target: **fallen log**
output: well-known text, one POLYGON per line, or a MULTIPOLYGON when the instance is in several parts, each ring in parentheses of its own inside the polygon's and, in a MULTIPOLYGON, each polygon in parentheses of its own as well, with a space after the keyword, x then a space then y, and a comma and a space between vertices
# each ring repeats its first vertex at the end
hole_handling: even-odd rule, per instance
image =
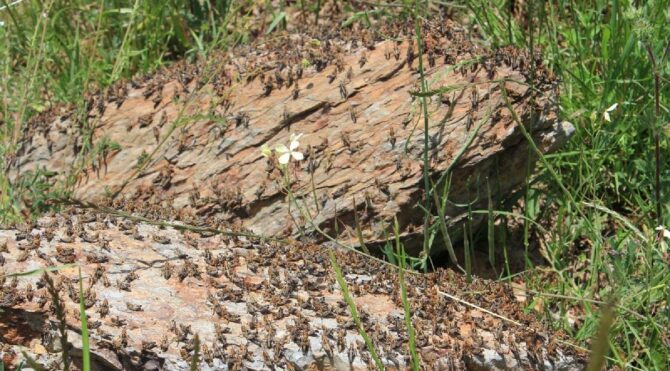
MULTIPOLYGON (((71 358, 78 364, 82 351, 79 303, 79 276, 76 266, 63 266, 73 262, 81 267, 83 295, 90 334, 93 369, 118 370, 189 370, 197 337, 200 344, 198 370, 243 369, 328 369, 357 370, 374 369, 372 359, 352 319, 330 265, 327 246, 308 244, 263 242, 245 237, 213 236, 205 237, 187 230, 179 232, 173 228, 132 222, 123 218, 72 210, 61 215, 42 217, 37 224, 16 230, 0 230, 0 256, 4 265, 0 272, 0 354, 7 365, 19 364, 23 350, 46 368, 59 369, 61 344, 54 295, 47 291, 53 286, 64 311, 71 358), (48 267, 61 267, 45 277, 39 270, 48 267), (36 274, 13 277, 8 274, 37 270, 36 274)), ((429 369, 510 370, 514 369, 583 370, 584 353, 565 345, 566 336, 550 330, 531 313, 526 313, 509 285, 478 279, 468 284, 462 276, 440 269, 427 275, 406 274, 407 292, 420 362, 429 369)), ((359 311, 363 327, 370 336, 382 361, 390 369, 407 369, 410 355, 397 269, 352 251, 338 250, 335 255, 359 311)))
MULTIPOLYGON (((425 24, 424 66, 428 93, 421 92, 417 45, 400 28, 381 31, 392 41, 347 34, 269 38, 195 63, 181 62, 148 76, 122 82, 87 98, 84 111, 58 106, 32 119, 25 129, 22 144, 10 172, 13 179, 42 168, 57 173, 54 186, 70 187, 79 205, 106 205, 161 221, 173 220, 176 227, 151 225, 77 209, 44 218, 28 228, 0 230, 0 259, 2 267, 0 338, 4 359, 16 360, 25 348, 40 362, 54 366, 59 358, 58 323, 44 277, 6 277, 10 274, 71 263, 81 264, 95 363, 102 369, 189 369, 197 333, 200 344, 200 369, 336 368, 369 369, 372 360, 347 310, 329 262, 328 236, 348 245, 383 243, 395 218, 407 248, 422 236, 424 121, 421 97, 428 99, 428 175, 441 191, 449 179, 449 202, 444 212, 456 241, 467 207, 484 208, 490 195, 497 206, 525 182, 528 166, 536 161, 521 128, 523 124, 542 153, 552 152, 567 140, 573 128, 556 120, 554 81, 537 57, 514 49, 486 50, 474 44, 458 26, 425 24), (289 145, 291 135, 303 134, 296 149, 305 158, 282 168, 275 153, 264 158, 262 146, 289 145), (211 228, 226 230, 229 236, 205 232, 211 228), (271 235, 289 239, 283 243, 269 242, 271 235), (204 228, 178 227, 183 222, 204 228)), ((584 354, 562 344, 563 335, 551 331, 530 314, 525 314, 508 285, 477 279, 469 283, 451 271, 439 270, 427 275, 406 274, 407 284, 421 362, 434 368, 509 369, 582 369, 584 354)), ((388 368, 405 369, 409 363, 408 338, 399 290, 397 269, 352 251, 339 249, 335 251, 366 328, 388 368)), ((50 273, 65 308, 71 355, 77 360, 81 347, 77 272, 71 267, 50 273)))
MULTIPOLYGON (((28 124, 12 176, 42 168, 57 172, 61 181, 76 179, 73 196, 84 201, 103 202, 135 211, 173 210, 161 216, 191 221, 209 219, 209 224, 233 226, 267 236, 307 234, 319 243, 329 236, 351 245, 359 245, 360 237, 370 245, 384 241, 395 217, 408 249, 416 253, 410 241, 422 237, 424 185, 423 171, 424 129, 421 97, 427 98, 428 125, 428 175, 442 192, 446 179, 450 182, 445 214, 453 239, 458 239, 467 208, 486 208, 489 195, 497 206, 525 183, 528 165, 537 161, 520 127, 522 123, 544 154, 559 148, 572 133, 571 125, 556 120, 555 83, 538 56, 512 49, 485 50, 470 41, 459 26, 425 24, 424 65, 428 92, 421 95, 417 44, 396 29, 397 41, 369 39, 362 43, 351 35, 325 40, 295 35, 260 41, 250 47, 191 64, 179 63, 149 76, 118 84, 89 98, 85 114, 58 106, 28 124), (289 164, 290 187, 300 206, 287 201, 285 185, 287 180, 274 158, 263 158, 261 147, 288 143, 292 134, 303 134, 297 149, 305 158, 289 164)), ((473 218, 473 229, 482 220, 473 218)))

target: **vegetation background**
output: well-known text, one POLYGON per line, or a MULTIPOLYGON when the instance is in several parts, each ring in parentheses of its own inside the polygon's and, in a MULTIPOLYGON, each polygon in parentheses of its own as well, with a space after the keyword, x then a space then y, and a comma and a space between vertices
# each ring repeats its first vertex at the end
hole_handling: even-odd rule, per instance
MULTIPOLYGON (((577 132, 562 152, 544 157, 530 176, 519 205, 523 216, 523 244, 526 250, 526 270, 520 273, 502 272, 499 280, 522 279, 534 295, 527 304, 553 326, 571 334, 577 347, 591 348, 603 308, 612 308, 613 321, 606 338, 608 367, 623 369, 670 369, 670 251, 663 227, 670 227, 670 127, 669 122, 670 72, 670 0, 633 1, 629 0, 551 0, 375 1, 302 0, 296 1, 152 0, 0 0, 0 167, 0 222, 8 224, 38 215, 71 192, 74 183, 52 184, 49 169, 24 174, 17 180, 5 176, 15 157, 24 124, 54 104, 69 104, 85 112, 85 95, 137 74, 146 74, 176 60, 206 58, 212 51, 227 50, 266 34, 313 25, 326 17, 320 10, 333 1, 345 16, 339 27, 372 27, 380 20, 429 18, 435 13, 447 14, 460 20, 483 45, 493 48, 509 45, 541 52, 559 79, 561 118, 573 123, 577 132), (540 249, 545 260, 543 265, 534 266, 528 249, 540 249)), ((94 161, 101 147, 90 141, 81 148, 82 161, 94 161)), ((500 236, 492 242, 495 249, 505 248, 500 236)), ((507 218, 498 212, 497 218, 503 226, 507 218)))

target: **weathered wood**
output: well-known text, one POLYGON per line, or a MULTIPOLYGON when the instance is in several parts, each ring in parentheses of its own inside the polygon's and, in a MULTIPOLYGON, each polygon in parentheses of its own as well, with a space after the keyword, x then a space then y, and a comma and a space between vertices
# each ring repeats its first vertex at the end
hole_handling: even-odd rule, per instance
MULTIPOLYGON (((79 213, 45 217, 31 230, 0 230, 4 272, 22 272, 72 262, 81 265, 95 367, 106 370, 137 369, 188 370, 196 333, 201 341, 200 370, 227 369, 316 369, 370 369, 370 357, 344 303, 329 262, 328 248, 314 245, 261 243, 244 238, 204 237, 106 216, 79 213), (126 332, 127 342, 122 341, 122 331, 126 332), (184 334, 182 325, 191 330, 184 334), (26 252, 25 260, 17 259, 26 252)), ((532 314, 526 314, 508 285, 476 279, 470 285, 455 273, 442 270, 428 275, 405 275, 419 354, 427 369, 473 369, 480 370, 521 369, 582 370, 583 355, 560 343, 564 336, 546 329, 532 314)), ((337 257, 366 329, 389 369, 406 369, 409 358, 407 335, 400 296, 397 270, 350 251, 337 251, 337 257)), ((41 363, 57 369, 59 343, 55 315, 49 310, 51 299, 39 274, 15 279, 0 274, 0 348, 8 361, 20 359, 21 346, 41 363)), ((80 353, 78 272, 74 267, 51 273, 66 311, 73 358, 78 359, 80 353)))
MULTIPOLYGON (((299 234, 295 222, 310 232, 309 224, 294 205, 290 215, 279 170, 261 155, 260 145, 288 144, 290 134, 303 133, 300 149, 307 158, 290 166, 293 193, 302 200, 314 222, 328 234, 350 244, 357 244, 356 219, 367 243, 384 240, 385 230, 397 216, 404 237, 422 234, 423 212, 419 205, 423 196, 423 121, 420 100, 411 94, 420 91, 416 43, 381 41, 368 48, 355 46, 353 41, 327 42, 292 35, 272 45, 257 44, 255 49, 215 58, 195 65, 180 64, 133 83, 122 83, 90 99, 88 123, 92 129, 92 148, 98 148, 98 154, 78 155, 85 142, 83 119, 56 111, 57 119, 47 116, 30 127, 13 173, 43 167, 65 175, 73 164, 83 163, 74 195, 83 200, 101 201, 111 194, 120 200, 170 206, 179 210, 179 218, 214 216, 217 221, 244 227, 264 235, 299 234), (119 150, 99 151, 104 141, 120 144, 119 150)), ((428 98, 431 178, 435 182, 452 165, 450 192, 446 214, 451 224, 463 218, 464 208, 455 205, 474 202, 473 208, 486 208, 488 186, 495 202, 505 199, 525 181, 528 161, 535 162, 519 127, 500 96, 504 88, 514 108, 543 152, 553 151, 569 137, 572 127, 556 121, 552 78, 537 60, 511 48, 488 52, 467 41, 462 30, 451 26, 427 30, 424 62, 429 91, 438 92, 428 98), (475 138, 458 161, 452 164, 472 133, 475 138), (535 81, 528 80, 530 65, 535 65, 535 81)), ((324 240, 323 235, 312 233, 317 240, 324 240)))
MULTIPOLYGON (((297 236, 303 227, 313 243, 325 240, 286 198, 276 161, 261 156, 261 145, 287 144, 291 134, 302 133, 300 148, 306 158, 289 166, 291 189, 321 229, 344 243, 357 244, 356 227, 369 245, 385 240, 385 229, 396 217, 407 243, 422 233, 423 163, 423 126, 416 45, 401 34, 384 33, 406 41, 358 40, 353 36, 318 40, 298 35, 273 38, 195 64, 179 63, 152 76, 118 84, 89 98, 85 117, 58 106, 30 121, 11 176, 42 168, 58 172, 62 182, 71 174, 77 181, 73 196, 78 199, 103 203, 158 219, 239 230, 248 229, 263 235, 297 236)), ((0 243, 7 241, 7 251, 0 253, 4 271, 10 273, 73 262, 81 264, 89 299, 95 359, 100 368, 187 369, 196 332, 203 342, 201 369, 235 368, 236 364, 253 369, 317 367, 367 369, 369 362, 328 263, 328 244, 270 243, 241 238, 204 237, 98 215, 75 212, 45 217, 32 230, 0 230, 0 243), (92 279, 98 266, 110 282, 92 279), (163 334, 169 339, 166 350, 159 349, 163 334), (128 344, 121 341, 122 328, 128 333, 128 344), (102 316, 105 299, 110 313, 102 316), (179 325, 192 326, 185 335, 179 325)), ((535 163, 527 143, 502 98, 502 89, 543 153, 553 151, 569 137, 571 126, 555 121, 553 79, 536 59, 512 49, 486 51, 469 42, 459 27, 426 25, 424 66, 429 87, 430 178, 435 182, 451 169, 447 222, 457 225, 465 210, 457 205, 475 201, 472 208, 484 207, 490 188, 494 201, 504 200, 526 180, 528 162, 535 163)), ((581 369, 583 356, 558 342, 562 338, 525 313, 507 285, 476 279, 471 285, 452 272, 441 270, 431 274, 406 276, 422 362, 435 368, 508 369, 581 369)), ((395 269, 353 252, 336 250, 347 281, 379 353, 390 368, 407 367, 408 343, 395 269)), ((53 314, 47 311, 48 296, 36 276, 2 282, 0 302, 6 316, 0 323, 4 357, 28 344, 40 362, 53 362, 57 357, 53 314)), ((79 349, 76 271, 67 268, 53 277, 60 285, 75 350, 79 349)))

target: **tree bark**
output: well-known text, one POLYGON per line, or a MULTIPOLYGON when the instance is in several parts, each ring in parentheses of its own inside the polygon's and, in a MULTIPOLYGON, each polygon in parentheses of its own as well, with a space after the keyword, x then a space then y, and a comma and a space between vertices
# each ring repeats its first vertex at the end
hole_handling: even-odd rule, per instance
MULTIPOLYGON (((310 234, 317 242, 326 240, 324 233, 350 245, 359 245, 359 233, 370 246, 384 241, 396 217, 409 251, 416 252, 411 240, 420 240, 424 229, 424 189, 423 168, 424 134, 416 42, 382 41, 367 49, 346 43, 329 47, 331 65, 318 64, 325 47, 312 39, 296 47, 304 58, 268 47, 193 64, 181 63, 143 79, 117 85, 89 99, 87 120, 70 113, 57 112, 30 126, 14 174, 41 167, 77 177, 74 198, 98 202, 113 197, 118 205, 137 202, 173 207, 180 218, 202 219, 209 216, 217 223, 240 226, 266 236, 310 234), (275 159, 265 159, 260 146, 289 145, 291 134, 304 134, 297 149, 306 159, 289 163, 286 177, 275 159), (288 200, 285 187, 287 179, 299 206, 288 200)), ((543 153, 557 149, 573 133, 571 125, 556 121, 554 82, 537 58, 512 49, 485 51, 470 43, 454 28, 444 38, 426 35, 425 77, 428 87, 427 107, 429 118, 428 171, 431 181, 450 180, 447 194, 442 181, 435 191, 448 197, 444 214, 454 240, 459 240, 464 219, 475 229, 483 218, 467 218, 467 203, 471 209, 487 209, 489 189, 495 209, 523 185, 537 159, 500 93, 504 90, 512 107, 543 153)), ((432 204, 432 215, 439 215, 432 204)), ((295 37, 287 40, 300 44, 295 37)))

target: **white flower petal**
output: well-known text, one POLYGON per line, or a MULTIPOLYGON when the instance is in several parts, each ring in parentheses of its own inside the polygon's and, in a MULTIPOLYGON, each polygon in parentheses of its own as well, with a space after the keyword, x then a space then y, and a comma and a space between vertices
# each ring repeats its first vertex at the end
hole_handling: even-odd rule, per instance
POLYGON ((663 237, 667 239, 670 239, 670 230, 669 230, 662 226, 658 226, 656 229, 657 231, 662 232, 663 237))
POLYGON ((603 114, 605 121, 610 122, 611 122, 610 116, 608 111, 604 112, 603 114))
POLYGON ((292 140, 290 143, 289 148, 292 152, 293 151, 299 147, 299 142, 296 140, 292 140))
POLYGON ((618 107, 618 103, 615 103, 609 107, 606 111, 606 112, 610 112, 614 110, 618 107))
POLYGON ((304 159, 304 155, 300 152, 291 152, 292 157, 297 161, 300 161, 304 159))
POLYGON ((284 165, 288 164, 290 160, 291 154, 290 152, 286 152, 280 156, 278 160, 280 164, 284 165))
POLYGON ((279 144, 275 146, 275 151, 280 154, 288 153, 289 151, 289 149, 283 144, 279 144))

